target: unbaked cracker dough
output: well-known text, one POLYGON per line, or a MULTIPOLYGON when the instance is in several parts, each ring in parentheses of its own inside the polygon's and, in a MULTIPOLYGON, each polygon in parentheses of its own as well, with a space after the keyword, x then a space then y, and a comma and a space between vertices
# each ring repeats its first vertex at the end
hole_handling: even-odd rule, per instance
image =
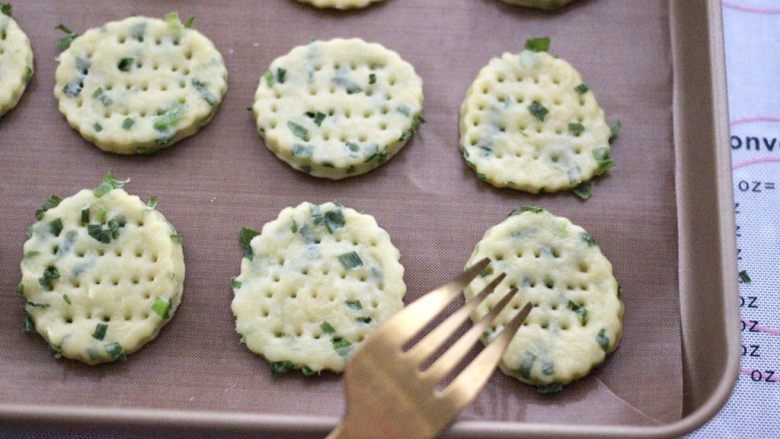
POLYGON ((267 147, 279 158, 294 168, 314 176, 332 179, 341 179, 366 173, 391 159, 416 132, 422 120, 423 91, 422 81, 410 64, 401 59, 398 54, 374 43, 368 43, 360 39, 335 39, 328 41, 313 41, 307 45, 297 47, 288 54, 273 61, 268 71, 261 77, 252 108, 260 136, 264 138, 267 147))
POLYGON ((500 367, 505 373, 523 382, 537 386, 541 392, 558 391, 564 385, 586 375, 616 349, 621 339, 623 310, 619 286, 612 272, 612 265, 602 254, 593 237, 582 228, 541 208, 528 206, 517 209, 504 221, 488 230, 468 261, 467 267, 487 257, 492 263, 463 291, 466 299, 473 299, 498 273, 506 273, 506 278, 476 311, 472 317, 476 322, 513 287, 519 290, 496 320, 497 324, 486 335, 484 342, 490 341, 528 301, 535 305, 505 352, 500 367))
POLYGON ((28 37, 19 27, 16 22, 11 16, 0 13, 0 117, 16 106, 33 74, 33 53, 28 37))
POLYGON ((83 190, 63 200, 50 199, 37 215, 41 218, 29 230, 30 239, 24 244, 24 256, 21 263, 22 279, 17 291, 25 298, 25 328, 40 334, 49 344, 56 357, 62 356, 89 364, 94 364, 122 359, 152 340, 173 315, 180 302, 185 274, 181 237, 159 211, 119 188, 120 184, 108 186, 104 183, 95 190, 83 190))
POLYGON ((399 262, 399 252, 393 245, 387 232, 379 227, 373 217, 333 203, 318 205, 303 203, 296 207, 284 209, 276 220, 265 224, 260 235, 253 238, 242 261, 240 275, 233 280, 234 296, 232 307, 236 320, 236 328, 247 348, 265 358, 275 372, 300 369, 306 374, 318 373, 323 370, 342 371, 347 361, 369 333, 403 307, 402 299, 406 290, 403 278, 404 269, 399 262))
POLYGON ((461 151, 468 165, 475 170, 479 178, 497 187, 508 187, 532 193, 553 192, 574 188, 613 167, 615 162, 610 158, 610 128, 606 123, 604 114, 593 93, 576 70, 568 63, 545 52, 537 52, 527 49, 518 54, 505 53, 501 58, 496 58, 483 68, 469 90, 461 108, 461 151))
POLYGON ((222 56, 211 41, 199 32, 183 24, 177 14, 168 14, 166 21, 145 17, 134 17, 112 22, 88 31, 74 40, 68 49, 61 53, 56 73, 55 95, 59 101, 59 107, 69 124, 85 138, 106 151, 122 154, 148 154, 170 146, 182 139, 194 134, 213 117, 227 89, 227 72, 222 56))

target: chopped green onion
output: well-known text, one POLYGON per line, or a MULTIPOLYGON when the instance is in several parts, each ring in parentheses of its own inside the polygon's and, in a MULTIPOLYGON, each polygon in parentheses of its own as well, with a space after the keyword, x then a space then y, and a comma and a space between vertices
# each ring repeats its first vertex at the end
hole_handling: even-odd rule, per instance
POLYGON ((297 137, 305 141, 309 140, 308 130, 302 126, 292 121, 287 121, 287 125, 291 132, 297 137))
POLYGON ((543 375, 553 375, 554 373, 554 367, 552 364, 548 363, 544 363, 541 368, 541 371, 543 375))
POLYGON ((72 43, 78 36, 78 35, 63 24, 59 24, 55 29, 57 29, 65 33, 66 35, 58 40, 58 43, 61 49, 64 50, 68 49, 72 43))
POLYGON ((59 236, 63 229, 63 223, 61 218, 57 218, 49 223, 51 233, 55 236, 59 236))
POLYGON ((577 304, 569 299, 567 306, 567 308, 573 311, 579 315, 582 324, 585 325, 588 319, 588 312, 586 308, 577 304))
POLYGON ((12 15, 12 5, 10 4, 0 4, 0 13, 1 13, 9 17, 13 16, 12 15))
POLYGON ((170 299, 157 298, 151 306, 152 311, 153 311, 161 318, 165 320, 169 319, 169 312, 171 307, 171 303, 170 299))
POLYGON ((305 376, 309 376, 313 375, 318 372, 316 371, 315 371, 307 366, 304 366, 301 370, 302 374, 305 376))
POLYGON ((129 179, 123 181, 115 179, 113 172, 109 171, 106 175, 103 180, 93 191, 94 197, 100 198, 105 195, 109 192, 114 189, 119 189, 125 187, 123 186, 131 180, 129 179))
POLYGON ((135 58, 131 58, 127 57, 129 58, 122 58, 118 64, 117 67, 120 71, 127 72, 131 69, 135 61, 135 58))
POLYGON ((26 301, 25 306, 29 306, 31 307, 45 309, 50 307, 50 305, 48 304, 39 303, 28 301, 26 301))
POLYGON ((280 374, 285 373, 291 370, 295 369, 295 365, 289 361, 281 361, 277 362, 271 362, 270 365, 273 377, 280 374))
POLYGON ((105 337, 108 327, 108 325, 104 323, 98 323, 96 326, 94 333, 93 332, 92 337, 98 340, 103 340, 105 337))
POLYGON ((534 117, 540 121, 544 121, 544 119, 549 112, 549 110, 545 107, 538 101, 534 101, 527 107, 529 111, 534 117))
POLYGON ((549 50, 551 41, 549 37, 541 37, 537 38, 531 38, 527 40, 526 39, 525 48, 534 52, 546 52, 549 50))
POLYGON ((235 279, 237 278, 232 278, 231 281, 231 285, 233 289, 240 289, 242 286, 242 282, 239 281, 235 279))
POLYGON ((334 349, 342 356, 346 356, 351 349, 351 342, 343 338, 339 337, 336 337, 331 339, 334 349))
POLYGON ((16 293, 19 295, 24 295, 24 289, 25 291, 24 285, 21 281, 17 286, 16 289, 16 293))
POLYGON ((214 106, 218 103, 218 99, 209 89, 206 83, 196 79, 192 79, 191 83, 196 90, 200 95, 210 106, 214 106))
POLYGON ((605 352, 609 352, 610 343, 610 339, 608 335, 607 336, 604 328, 602 328, 597 335, 596 340, 599 345, 605 352))
POLYGON ((44 271, 41 278, 38 279, 40 285, 47 289, 47 290, 51 290, 53 287, 52 281, 56 280, 60 278, 60 274, 57 268, 53 266, 48 266, 44 271))
POLYGON ((618 136, 621 131, 623 126, 621 121, 617 120, 615 123, 610 126, 610 134, 609 141, 610 143, 618 136))
POLYGON ((324 220, 326 227, 330 233, 334 233, 333 232, 345 226, 345 220, 341 209, 335 209, 330 211, 329 211, 324 214, 324 220))
POLYGON ((748 274, 746 270, 742 270, 738 272, 739 280, 743 283, 751 283, 752 281, 751 277, 748 274))
POLYGON ((370 74, 369 75, 369 84, 375 84, 377 79, 376 74, 372 73, 370 74))
POLYGON ((290 228, 292 234, 296 234, 298 231, 298 226, 296 222, 294 221, 293 221, 290 228))
POLYGON ((44 203, 40 209, 36 210, 35 216, 37 220, 41 220, 43 217, 46 211, 53 208, 58 206, 62 200, 62 198, 56 195, 51 195, 44 203))
POLYGON ((320 325, 320 327, 324 333, 331 334, 335 333, 336 332, 335 328, 328 322, 326 321, 320 325))
POLYGON ((63 300, 69 305, 73 304, 72 303, 70 297, 66 294, 63 295, 63 300))
POLYGON ((190 15, 184 24, 184 28, 189 29, 191 29, 193 26, 195 19, 195 17, 190 15))
POLYGON ((63 356, 62 355, 61 347, 56 345, 50 345, 50 350, 52 354, 55 359, 59 359, 63 356))
POLYGON ((585 242, 589 247, 591 246, 595 246, 596 242, 594 238, 588 233, 584 232, 580 234, 580 236, 581 240, 585 242))
POLYGON ((581 95, 587 93, 589 90, 588 84, 582 83, 575 87, 575 91, 579 94, 581 95))
POLYGON ((333 78, 332 77, 331 82, 346 89, 347 94, 354 94, 363 91, 362 87, 353 81, 347 78, 339 76, 337 76, 333 78))
POLYGON ((489 265, 479 272, 480 277, 486 277, 492 274, 493 274, 493 270, 492 266, 489 265))
POLYGON ((542 208, 537 206, 529 205, 523 205, 525 206, 520 206, 516 208, 511 211, 509 216, 511 216, 526 212, 537 213, 542 213, 546 210, 542 208))
POLYGON ((530 352, 525 352, 525 355, 518 371, 519 374, 526 379, 530 379, 531 370, 536 359, 536 355, 530 352))
POLYGON ((592 195, 592 186, 590 182, 582 182, 571 191, 580 198, 584 200, 589 199, 592 195))
POLYGON ((183 242, 183 235, 179 234, 173 234, 169 236, 173 242, 178 244, 182 244, 183 242))
POLYGON ((348 270, 363 266, 363 261, 356 252, 352 251, 352 252, 347 253, 337 256, 343 267, 348 270))
POLYGON ((29 251, 24 254, 23 258, 27 259, 28 258, 32 258, 37 256, 41 253, 40 252, 35 250, 30 250, 32 251, 29 251))
POLYGON ((537 386, 537 391, 541 394, 550 394, 560 392, 563 388, 563 384, 559 383, 552 383, 550 384, 537 386))
POLYGON ((243 227, 240 233, 239 241, 241 246, 244 251, 244 255, 247 259, 252 260, 253 258, 253 252, 250 244, 253 238, 261 234, 259 232, 249 228, 243 227))
POLYGON ((156 208, 158 201, 158 197, 156 196, 151 196, 147 205, 148 207, 153 209, 156 208))
POLYGON ((345 302, 347 306, 348 307, 354 310, 362 310, 362 304, 360 300, 349 300, 345 302))
POLYGON ((608 171, 616 166, 616 162, 610 157, 610 151, 608 147, 604 147, 592 151, 592 154, 597 163, 598 167, 596 171, 596 175, 601 175, 608 171))
POLYGON ((36 331, 36 327, 34 321, 32 317, 29 313, 25 311, 25 316, 23 326, 23 331, 26 332, 34 332, 36 331))
POLYGON ((585 130, 585 126, 578 122, 574 123, 569 123, 568 126, 569 131, 576 136, 577 136, 581 135, 585 130))
POLYGON ((83 226, 89 223, 90 217, 90 209, 91 208, 87 207, 81 210, 81 225, 83 226))
POLYGON ((32 68, 30 67, 26 67, 25 69, 25 73, 24 80, 25 84, 29 83, 33 76, 34 72, 32 68))
POLYGON ((126 359, 123 348, 119 343, 115 342, 106 345, 105 349, 110 359, 115 360, 122 360, 126 359))

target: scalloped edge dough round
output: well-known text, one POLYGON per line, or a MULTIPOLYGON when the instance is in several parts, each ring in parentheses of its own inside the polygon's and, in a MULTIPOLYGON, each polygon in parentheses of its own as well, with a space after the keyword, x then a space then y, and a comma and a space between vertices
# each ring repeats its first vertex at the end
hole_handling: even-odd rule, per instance
POLYGON ((461 107, 460 128, 460 149, 467 163, 477 174, 480 179, 496 187, 507 187, 532 193, 561 191, 574 188, 602 173, 596 154, 609 160, 610 148, 610 129, 592 90, 580 93, 575 89, 584 83, 578 71, 566 61, 552 56, 547 53, 524 50, 519 54, 504 53, 501 58, 494 58, 482 69, 469 89, 461 107), (530 111, 535 102, 541 104, 548 112, 541 120, 530 111), (577 135, 569 124, 582 124, 583 131, 577 135))
POLYGON ((74 39, 70 46, 59 55, 54 93, 59 102, 59 108, 70 126, 103 151, 121 154, 150 154, 171 146, 177 142, 196 133, 213 118, 227 90, 227 71, 222 56, 211 41, 197 30, 174 26, 163 20, 141 16, 134 16, 91 29, 74 39))
POLYGON ((268 362, 289 364, 288 369, 304 369, 304 373, 318 373, 324 370, 341 372, 349 359, 368 334, 403 307, 402 300, 406 290, 403 278, 404 269, 399 260, 400 255, 386 231, 379 227, 373 217, 333 203, 318 205, 304 202, 296 207, 284 208, 276 219, 264 225, 261 234, 251 239, 252 259, 242 258, 240 275, 234 279, 234 297, 231 307, 236 320, 236 329, 249 350, 265 358, 268 362), (361 265, 349 269, 339 256, 357 253, 361 265))
POLYGON ((416 73, 413 66, 404 60, 395 52, 375 43, 371 43, 355 38, 313 42, 295 48, 289 53, 274 60, 259 82, 252 111, 255 116, 259 134, 269 149, 280 159, 295 169, 313 176, 337 180, 366 173, 378 167, 396 155, 414 135, 422 122, 423 92, 422 80, 416 73))
POLYGON ((21 262, 22 280, 18 289, 27 300, 25 308, 29 321, 52 348, 54 354, 92 365, 117 360, 136 351, 155 338, 177 309, 181 299, 185 274, 182 245, 171 237, 177 232, 161 213, 143 203, 139 198, 120 189, 115 189, 99 198, 90 190, 83 190, 61 201, 59 205, 46 211, 43 217, 30 228, 30 238, 24 245, 24 257, 21 262), (89 224, 99 225, 100 208, 105 209, 104 229, 108 229, 108 222, 123 215, 126 225, 119 227, 117 236, 105 244, 94 238, 82 223, 82 210, 89 207, 89 224), (55 267, 60 277, 51 281, 51 290, 39 281, 48 267, 55 267), (61 218, 63 228, 56 237, 53 232, 51 222, 61 218), (99 324, 107 325, 101 341, 93 336, 99 324))
POLYGON ((331 8, 343 10, 350 9, 357 9, 366 7, 373 3, 379 2, 383 0, 297 0, 298 2, 311 5, 320 8, 331 8))
POLYGON ((5 37, 0 43, 3 52, 0 56, 0 117, 15 107, 21 98, 33 73, 33 52, 29 39, 13 18, 0 13, 0 32, 4 33, 5 37))
POLYGON ((497 318, 498 326, 493 326, 482 340, 488 343, 528 301, 536 305, 513 338, 499 365, 504 373, 525 383, 538 386, 541 392, 556 391, 569 382, 584 377, 618 347, 622 336, 623 305, 618 284, 612 272, 612 265, 601 252, 591 235, 565 218, 555 216, 545 210, 534 208, 533 212, 520 210, 487 231, 470 258, 467 267, 486 257, 492 262, 464 291, 465 300, 473 299, 498 273, 506 273, 506 277, 491 295, 480 305, 471 318, 476 322, 514 286, 519 290, 497 318))
POLYGON ((549 10, 553 10, 561 8, 573 2, 575 0, 501 0, 507 3, 513 5, 536 8, 540 9, 549 10))

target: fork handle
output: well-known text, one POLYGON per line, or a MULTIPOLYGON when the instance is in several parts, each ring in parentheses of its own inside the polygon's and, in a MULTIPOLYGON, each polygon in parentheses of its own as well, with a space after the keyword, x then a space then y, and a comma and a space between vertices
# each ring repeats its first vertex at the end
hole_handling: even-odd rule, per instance
POLYGON ((324 439, 349 439, 349 437, 346 433, 344 427, 343 429, 343 424, 340 424, 336 426, 336 428, 324 439))

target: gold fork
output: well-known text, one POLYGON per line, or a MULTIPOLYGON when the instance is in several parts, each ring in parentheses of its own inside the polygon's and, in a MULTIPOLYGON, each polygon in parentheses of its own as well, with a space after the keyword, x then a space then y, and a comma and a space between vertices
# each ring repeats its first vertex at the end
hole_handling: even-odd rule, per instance
POLYGON ((510 341, 532 308, 530 302, 514 316, 499 335, 442 390, 436 390, 442 381, 453 373, 455 367, 459 365, 494 319, 508 303, 517 290, 513 288, 478 322, 473 326, 426 369, 421 370, 425 361, 434 354, 467 319, 474 310, 496 287, 504 278, 504 274, 499 275, 482 290, 479 295, 454 312, 404 353, 403 347, 411 340, 438 314, 488 265, 489 259, 484 259, 444 285, 428 293, 405 308, 379 327, 365 342, 349 363, 345 371, 347 410, 339 426, 329 435, 327 439, 351 439, 384 438, 423 439, 433 438, 447 426, 462 408, 474 399, 494 371, 510 341))

